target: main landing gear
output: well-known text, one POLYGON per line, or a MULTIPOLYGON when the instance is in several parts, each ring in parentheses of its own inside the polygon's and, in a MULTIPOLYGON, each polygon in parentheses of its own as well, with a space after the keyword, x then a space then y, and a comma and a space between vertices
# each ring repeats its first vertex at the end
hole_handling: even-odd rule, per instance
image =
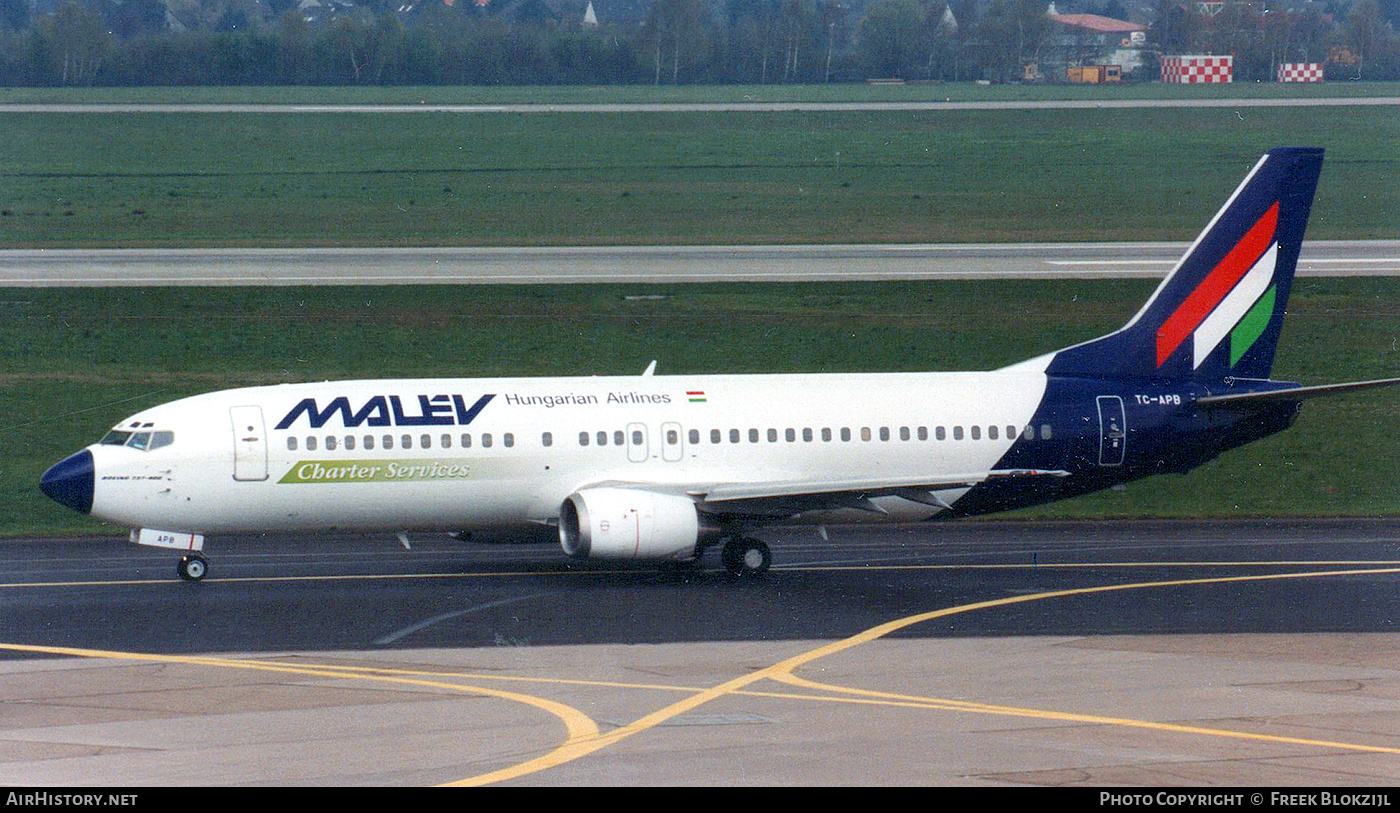
POLYGON ((181 557, 177 567, 177 573, 181 579, 193 582, 200 582, 208 572, 208 561, 201 556, 192 554, 181 557))
POLYGON ((771 567, 772 555, 767 545, 759 540, 736 536, 728 539, 722 548, 721 559, 725 567, 732 575, 742 578, 756 578, 761 576, 771 567))

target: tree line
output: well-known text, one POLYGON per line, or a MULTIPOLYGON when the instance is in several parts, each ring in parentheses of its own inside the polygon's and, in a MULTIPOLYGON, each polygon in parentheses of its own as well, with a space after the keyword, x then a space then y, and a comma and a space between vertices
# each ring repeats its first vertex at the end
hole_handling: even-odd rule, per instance
MULTIPOLYGON (((206 5, 199 21, 172 31, 164 0, 67 0, 50 12, 34 15, 29 0, 0 0, 0 85, 334 85, 824 83, 884 78, 915 80, 1019 79, 1028 62, 1063 60, 1075 49, 1073 38, 1047 20, 1045 0, 659 0, 651 0, 633 20, 586 25, 579 8, 562 15, 544 0, 493 0, 482 7, 473 2, 346 0, 320 20, 308 20, 291 0, 206 5)), ((1272 66, 1281 61, 1328 61, 1333 78, 1400 79, 1400 0, 1329 0, 1297 10, 1267 8, 1261 3, 1232 3, 1210 18, 1189 1, 1159 0, 1140 78, 1156 78, 1156 53, 1233 53, 1238 81, 1272 78, 1272 66)), ((1064 0, 1057 10, 1094 12, 1126 19, 1119 1, 1064 0)))

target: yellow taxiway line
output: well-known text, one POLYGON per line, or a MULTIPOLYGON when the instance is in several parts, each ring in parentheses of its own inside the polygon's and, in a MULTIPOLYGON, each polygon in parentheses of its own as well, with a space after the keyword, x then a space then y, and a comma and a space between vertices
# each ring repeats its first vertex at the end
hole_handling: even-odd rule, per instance
MULTIPOLYGON (((525 704, 554 715, 565 725, 565 742, 545 754, 515 765, 448 783, 452 786, 480 786, 519 778, 582 758, 727 695, 779 697, 808 701, 872 703, 1093 724, 1362 752, 1400 754, 1400 748, 1262 734, 1140 720, 887 693, 824 684, 798 677, 794 671, 815 661, 861 646, 906 628, 940 618, 1030 602, 1123 591, 1204 585, 1219 585, 1286 579, 1305 579, 1400 573, 1400 567, 1351 567, 1347 569, 1151 581, 1050 591, 971 603, 903 617, 788 658, 770 666, 708 688, 696 689, 684 687, 440 673, 353 666, 299 665, 238 659, 122 652, 76 648, 0 643, 0 649, 57 655, 247 669, 345 679, 388 682, 483 695, 525 704), (689 696, 604 734, 592 719, 576 709, 546 698, 479 686, 425 679, 429 676, 632 688, 690 692, 689 696), (757 691, 748 687, 765 680, 836 694, 828 696, 757 691)), ((1165 563, 1143 562, 1138 567, 1159 567, 1165 563)), ((1219 563, 1237 566, 1257 563, 1219 563)), ((1025 565, 1030 568, 1055 565, 1025 565)))
MULTIPOLYGON (((786 659, 775 664, 699 692, 588 742, 580 742, 570 749, 558 749, 550 755, 526 763, 449 783, 454 786, 477 786, 517 778, 582 757, 657 726, 713 700, 736 693, 760 681, 796 682, 793 671, 814 661, 874 641, 905 628, 939 618, 1022 603, 1091 594, 1170 587, 1226 584, 1281 579, 1296 579, 1400 573, 1400 568, 1364 568, 1356 569, 1156 581, 1051 591, 972 603, 904 617, 786 659)), ((1134 720, 971 704, 958 710, 1069 720, 1215 736, 1241 738, 1339 749, 1400 754, 1400 748, 1387 748, 1330 741, 1260 735, 1212 728, 1182 726, 1134 720)), ((924 698, 900 698, 907 702, 933 703, 947 707, 950 702, 924 698)), ((823 686, 825 690, 857 691, 823 686)))

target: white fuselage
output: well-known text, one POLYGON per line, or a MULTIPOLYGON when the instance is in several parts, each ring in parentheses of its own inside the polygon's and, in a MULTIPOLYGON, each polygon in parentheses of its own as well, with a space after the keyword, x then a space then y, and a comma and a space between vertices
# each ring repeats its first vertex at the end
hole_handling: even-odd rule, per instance
MULTIPOLYGON (((170 432, 170 443, 149 450, 111 443, 93 445, 93 516, 129 527, 196 533, 320 529, 386 530, 495 528, 556 521, 565 498, 584 487, 640 484, 654 492, 684 494, 718 483, 933 477, 943 473, 986 471, 1026 429, 1046 390, 1046 376, 1022 365, 1003 371, 976 373, 644 376, 615 377, 379 380, 292 384, 237 389, 186 398, 133 415, 114 428, 123 432, 170 432)), ((880 498, 888 518, 868 511, 821 511, 803 519, 814 522, 928 518, 940 508, 896 498, 880 498)), ((940 495, 949 504, 963 494, 956 488, 940 495)))
MULTIPOLYGON (((731 574, 758 575, 768 568, 772 553, 748 531, 775 522, 831 523, 966 516, 1049 502, 1164 472, 1186 472, 1221 453, 1288 427, 1302 399, 1322 392, 1268 379, 1322 159, 1320 148, 1278 148, 1261 158, 1137 314, 1113 333, 991 372, 652 376, 528 378, 339 381, 235 389, 178 400, 126 418, 101 441, 50 466, 38 483, 47 496, 76 511, 133 528, 136 543, 197 553, 206 534, 287 530, 452 531, 558 524, 560 545, 571 556, 608 559, 694 560, 715 544, 731 574)), ((185 555, 178 573, 194 581, 205 575, 203 558, 185 555)), ((1321 388, 1334 393, 1389 381, 1321 388)))

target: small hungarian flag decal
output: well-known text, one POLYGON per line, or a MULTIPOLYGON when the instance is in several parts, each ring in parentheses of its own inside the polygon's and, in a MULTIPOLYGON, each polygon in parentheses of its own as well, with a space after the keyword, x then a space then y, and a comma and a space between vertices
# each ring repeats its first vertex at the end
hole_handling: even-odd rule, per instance
POLYGON ((705 391, 687 391, 686 394, 690 403, 702 402, 706 402, 705 391))

